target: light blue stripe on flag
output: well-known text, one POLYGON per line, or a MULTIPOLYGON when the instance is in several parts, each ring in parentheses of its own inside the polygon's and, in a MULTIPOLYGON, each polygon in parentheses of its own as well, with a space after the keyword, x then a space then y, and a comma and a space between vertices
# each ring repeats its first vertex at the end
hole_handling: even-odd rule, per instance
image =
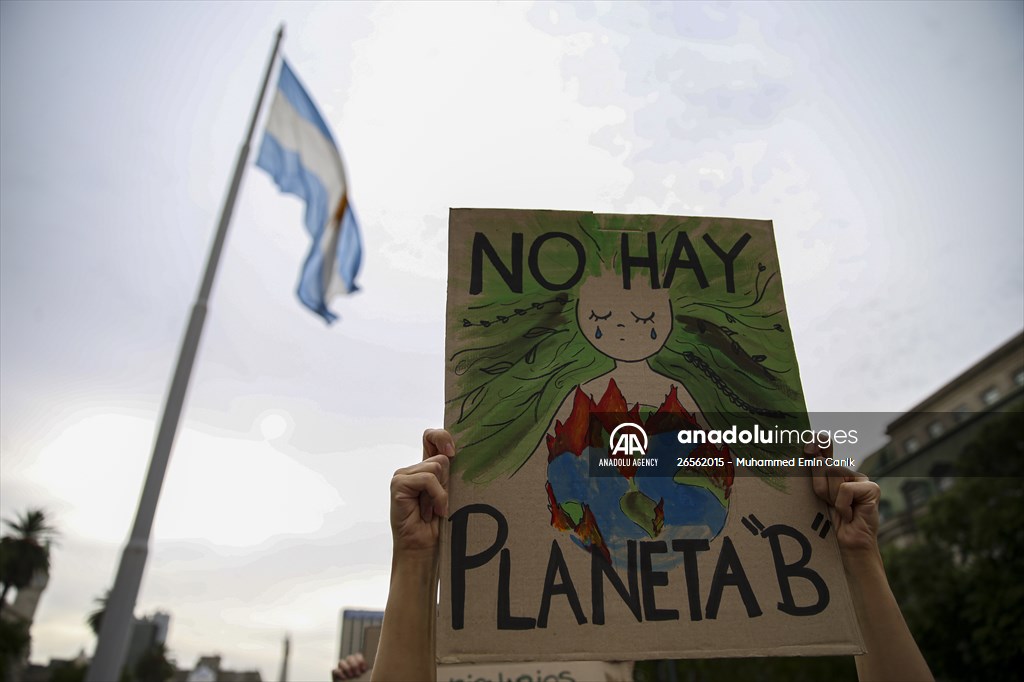
POLYGON ((323 118, 287 63, 282 63, 278 88, 267 120, 266 129, 256 164, 270 174, 282 192, 294 194, 306 202, 304 224, 313 242, 301 272, 297 294, 303 304, 331 323, 338 317, 326 307, 332 295, 351 293, 359 289, 355 281, 361 264, 362 249, 360 231, 347 196, 347 185, 340 153, 323 118))

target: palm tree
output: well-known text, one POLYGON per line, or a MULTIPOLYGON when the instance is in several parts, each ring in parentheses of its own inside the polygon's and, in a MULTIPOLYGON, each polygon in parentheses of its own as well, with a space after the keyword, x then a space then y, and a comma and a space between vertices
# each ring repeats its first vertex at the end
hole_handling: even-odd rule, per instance
POLYGON ((102 596, 94 598, 94 603, 97 607, 87 616, 87 623, 96 636, 98 637, 101 629, 102 621, 109 598, 110 590, 107 590, 102 596))
POLYGON ((41 509, 30 509, 13 520, 7 519, 3 521, 10 531, 0 539, 0 609, 3 608, 8 590, 13 587, 19 590, 29 585, 33 577, 38 571, 49 571, 50 545, 55 542, 57 530, 48 523, 45 512, 41 509))

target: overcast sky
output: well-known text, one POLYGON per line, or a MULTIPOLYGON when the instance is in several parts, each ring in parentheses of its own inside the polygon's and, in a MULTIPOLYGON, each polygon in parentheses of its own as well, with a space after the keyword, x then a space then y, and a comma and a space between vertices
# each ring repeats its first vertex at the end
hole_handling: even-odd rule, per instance
POLYGON ((95 645, 84 618, 110 582, 134 512, 161 404, 235 156, 277 24, 287 22, 283 51, 320 106, 343 150, 366 245, 360 295, 334 303, 343 320, 329 328, 299 304, 293 292, 307 244, 298 200, 279 194, 264 173, 250 166, 243 185, 153 533, 152 549, 137 612, 171 612, 169 650, 188 668, 200 654, 221 653, 228 668, 259 668, 266 679, 276 678, 283 634, 293 633, 293 679, 324 679, 337 651, 339 609, 384 606, 390 558, 386 487, 392 471, 417 459, 420 431, 441 423, 447 208, 453 206, 572 209, 774 219, 794 339, 810 410, 902 411, 1024 327, 1024 13, 1020 2, 721 4, 559 3, 399 4, 3 2, 0 6, 0 466, 0 516, 43 505, 63 532, 33 632, 33 660, 72 656, 95 645))

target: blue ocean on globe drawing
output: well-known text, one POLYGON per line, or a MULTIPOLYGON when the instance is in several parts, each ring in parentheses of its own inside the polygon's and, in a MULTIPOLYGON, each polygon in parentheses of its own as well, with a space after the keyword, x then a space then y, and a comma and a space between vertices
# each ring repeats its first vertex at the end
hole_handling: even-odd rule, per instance
MULTIPOLYGON (((643 469, 631 480, 621 475, 615 467, 602 468, 600 475, 592 475, 591 460, 610 457, 608 448, 587 447, 579 458, 569 451, 558 454, 548 464, 548 480, 559 503, 575 502, 589 506, 614 564, 619 568, 627 566, 627 541, 664 541, 669 553, 655 556, 655 564, 661 568, 668 568, 681 562, 683 555, 671 551, 671 541, 677 539, 713 539, 723 531, 728 514, 728 500, 723 501, 705 486, 674 480, 679 472, 678 459, 688 457, 696 447, 691 444, 679 444, 675 431, 651 435, 646 458, 657 460, 657 466, 643 469), (663 499, 664 525, 654 537, 625 513, 621 506, 621 499, 632 489, 644 493, 654 504, 663 499)), ((583 550, 587 547, 573 534, 572 541, 583 550)))

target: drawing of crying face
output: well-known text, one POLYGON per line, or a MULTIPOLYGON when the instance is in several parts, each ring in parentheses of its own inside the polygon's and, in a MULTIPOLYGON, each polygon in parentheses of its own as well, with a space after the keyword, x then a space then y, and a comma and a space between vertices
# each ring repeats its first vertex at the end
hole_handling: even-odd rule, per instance
POLYGON ((596 349, 613 359, 628 362, 643 360, 656 354, 665 343, 673 327, 669 291, 665 289, 651 290, 649 282, 634 277, 629 290, 624 290, 622 276, 611 272, 588 278, 580 288, 577 315, 578 323, 585 336, 596 349))

